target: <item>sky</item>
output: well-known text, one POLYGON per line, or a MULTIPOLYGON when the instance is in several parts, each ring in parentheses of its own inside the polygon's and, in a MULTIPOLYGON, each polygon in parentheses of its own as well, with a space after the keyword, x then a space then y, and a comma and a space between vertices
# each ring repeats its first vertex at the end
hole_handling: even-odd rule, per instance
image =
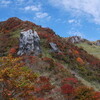
POLYGON ((85 38, 92 41, 95 41, 100 39, 100 0, 0 0, 0 21, 2 21, 6 20, 11 17, 17 17, 23 20, 27 20, 42 26, 43 27, 48 27, 54 30, 56 34, 60 35, 62 37, 79 36, 80 36, 83 38, 85 38))

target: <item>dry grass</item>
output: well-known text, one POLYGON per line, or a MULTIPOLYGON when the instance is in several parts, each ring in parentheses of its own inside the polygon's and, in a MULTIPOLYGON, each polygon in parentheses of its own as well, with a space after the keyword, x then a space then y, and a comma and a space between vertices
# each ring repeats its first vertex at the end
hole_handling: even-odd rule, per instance
POLYGON ((81 47, 85 50, 90 54, 100 59, 100 46, 92 45, 90 45, 86 43, 80 43, 75 45, 79 46, 77 47, 81 47))

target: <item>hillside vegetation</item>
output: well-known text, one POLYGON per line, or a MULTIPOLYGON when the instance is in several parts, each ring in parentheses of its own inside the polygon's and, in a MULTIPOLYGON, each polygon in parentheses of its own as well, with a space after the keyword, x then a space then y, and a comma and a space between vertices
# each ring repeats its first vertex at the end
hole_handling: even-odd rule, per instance
POLYGON ((17 18, 11 18, 6 21, 2 22, 0 22, 0 71, 0 100, 100 100, 100 59, 97 58, 89 54, 82 48, 80 48, 71 43, 69 43, 61 37, 57 35, 56 35, 54 31, 48 28, 44 28, 28 21, 23 21, 17 18), (40 44, 42 51, 42 53, 37 56, 27 55, 18 56, 17 54, 19 47, 19 41, 20 33, 23 29, 26 30, 30 29, 35 30, 36 30, 40 38, 40 44), (61 52, 53 52, 51 47, 50 44, 51 42, 56 44, 60 51, 61 52))
POLYGON ((89 54, 94 55, 94 56, 99 58, 100 60, 100 46, 92 45, 90 45, 84 42, 85 43, 81 43, 75 44, 79 47, 81 47, 89 53, 89 54))

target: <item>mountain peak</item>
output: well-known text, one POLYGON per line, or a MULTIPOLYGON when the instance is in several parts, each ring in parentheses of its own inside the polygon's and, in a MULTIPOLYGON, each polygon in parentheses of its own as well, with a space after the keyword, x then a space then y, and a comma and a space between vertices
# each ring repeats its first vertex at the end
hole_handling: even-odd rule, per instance
POLYGON ((12 20, 15 21, 22 21, 22 20, 16 17, 12 17, 6 20, 8 21, 12 20))

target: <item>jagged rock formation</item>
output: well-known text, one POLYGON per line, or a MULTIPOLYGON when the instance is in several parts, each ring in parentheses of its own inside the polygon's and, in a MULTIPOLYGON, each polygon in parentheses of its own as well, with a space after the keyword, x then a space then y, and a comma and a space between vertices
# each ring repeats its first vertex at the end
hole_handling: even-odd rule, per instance
POLYGON ((95 44, 98 46, 100 46, 100 40, 97 40, 95 44))
POLYGON ((71 43, 79 43, 84 41, 84 39, 83 39, 79 36, 75 36, 68 38, 68 40, 67 41, 71 43))
POLYGON ((35 30, 33 34, 33 31, 31 29, 30 30, 24 31, 23 30, 20 34, 20 41, 19 50, 17 54, 20 55, 26 54, 27 55, 31 55, 29 54, 33 55, 31 54, 35 55, 39 55, 37 54, 41 53, 40 42, 39 44, 40 40, 40 39, 36 31, 35 30))
POLYGON ((52 51, 56 52, 60 52, 60 51, 56 44, 52 42, 49 43, 52 49, 52 51))

